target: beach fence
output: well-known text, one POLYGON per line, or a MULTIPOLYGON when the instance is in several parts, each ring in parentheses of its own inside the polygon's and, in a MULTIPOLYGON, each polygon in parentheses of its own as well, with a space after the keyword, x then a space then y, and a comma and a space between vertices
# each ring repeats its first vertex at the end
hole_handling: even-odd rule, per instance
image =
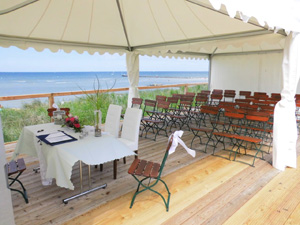
MULTIPOLYGON (((20 100, 29 99, 44 98, 48 98, 49 107, 50 109, 55 101, 55 97, 78 95, 89 94, 93 94, 99 91, 97 90, 88 90, 86 91, 78 91, 64 92, 52 93, 32 94, 23 95, 7 96, 0 96, 0 103, 1 105, 1 101, 7 101, 20 100)), ((184 87, 184 93, 186 93, 188 89, 188 87, 206 84, 208 83, 192 83, 190 84, 180 84, 164 85, 150 86, 146 86, 138 87, 139 90, 162 89, 171 88, 177 88, 184 87)), ((101 89, 100 92, 106 92, 104 93, 111 92, 120 92, 127 91, 130 89, 128 88, 117 88, 113 89, 101 89)))
MULTIPOLYGON (((92 94, 97 92, 97 90, 91 90, 85 91, 78 91, 64 92, 54 93, 32 94, 23 95, 7 96, 0 96, 0 104, 6 103, 12 101, 24 100, 26 101, 32 99, 32 100, 39 100, 42 98, 47 98, 47 102, 40 105, 39 101, 36 102, 39 104, 32 104, 24 105, 24 107, 18 108, 0 108, 0 113, 2 118, 3 124, 3 134, 5 143, 15 142, 19 137, 22 130, 24 126, 28 126, 38 124, 49 123, 50 119, 46 110, 44 106, 51 108, 54 102, 60 98, 64 96, 76 97, 76 95, 92 94)), ((138 87, 139 91, 156 90, 181 89, 180 91, 185 93, 189 90, 189 87, 197 86, 201 86, 206 88, 207 83, 192 83, 188 84, 176 84, 168 85, 150 86, 138 87)), ((80 117, 82 124, 88 125, 92 125, 94 118, 94 114, 92 109, 84 107, 87 105, 76 105, 72 108, 72 112, 76 115, 80 117)), ((113 89, 101 89, 101 92, 112 93, 119 92, 120 94, 128 92, 129 88, 117 88, 113 89)), ((104 116, 106 113, 105 109, 102 112, 104 116)), ((127 106, 126 102, 123 107, 127 106)))

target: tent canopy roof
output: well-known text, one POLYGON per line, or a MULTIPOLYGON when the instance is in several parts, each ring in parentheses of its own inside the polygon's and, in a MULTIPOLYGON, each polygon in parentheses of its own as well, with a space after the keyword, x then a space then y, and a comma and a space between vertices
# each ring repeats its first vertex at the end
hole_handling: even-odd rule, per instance
POLYGON ((98 52, 102 54, 106 52, 121 54, 130 51, 134 51, 142 55, 153 55, 206 58, 210 54, 216 54, 278 50, 283 49, 286 34, 281 28, 286 28, 282 25, 271 27, 266 23, 262 23, 260 15, 257 16, 260 21, 238 11, 239 4, 232 5, 226 1, 210 0, 100 0, 2 0, 0 4, 0 47, 16 46, 24 50, 33 46, 38 52, 47 48, 54 52, 63 49, 66 53, 74 50, 80 53, 87 51, 91 54, 98 52), (229 4, 227 9, 221 3, 229 4), (273 29, 279 28, 276 34, 273 29), (228 12, 234 19, 228 17, 228 12), (220 12, 213 7, 220 8, 220 12))

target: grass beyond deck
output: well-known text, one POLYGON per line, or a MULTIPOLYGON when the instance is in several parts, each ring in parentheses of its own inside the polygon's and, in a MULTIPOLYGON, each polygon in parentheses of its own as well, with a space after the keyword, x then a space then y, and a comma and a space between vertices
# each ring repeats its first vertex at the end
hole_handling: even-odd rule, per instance
MULTIPOLYGON (((170 209, 167 213, 160 197, 148 191, 138 195, 132 209, 129 209, 130 202, 138 182, 126 173, 134 157, 127 157, 127 165, 121 159, 118 163, 118 178, 113 180, 113 162, 104 164, 104 172, 92 168, 92 187, 106 183, 108 185, 106 189, 97 191, 71 201, 65 205, 61 200, 79 192, 79 171, 77 163, 73 168, 72 181, 75 186, 75 191, 57 187, 55 183, 50 186, 41 186, 40 174, 36 174, 31 170, 38 166, 38 160, 24 155, 27 169, 21 177, 29 196, 29 204, 25 204, 23 198, 17 193, 12 193, 13 204, 16 224, 101 224, 215 224, 298 224, 300 220, 300 169, 287 168, 285 172, 280 172, 272 167, 270 163, 272 159, 271 155, 266 155, 266 161, 257 159, 254 167, 209 155, 211 148, 207 154, 197 151, 195 159, 188 155, 182 147, 178 147, 175 153, 169 156, 163 175, 163 180, 168 184, 171 194, 170 209)), ((156 142, 150 139, 140 138, 139 158, 160 162, 163 156, 167 142, 167 137, 159 135, 156 142)), ((189 147, 192 137, 191 132, 185 131, 183 139, 189 147)), ((8 160, 11 155, 15 144, 6 145, 8 160)), ((87 184, 87 169, 85 165, 84 170, 85 179, 83 183, 87 184)), ((161 184, 156 188, 166 194, 161 184)), ((299 142, 296 148, 299 149, 299 142)))

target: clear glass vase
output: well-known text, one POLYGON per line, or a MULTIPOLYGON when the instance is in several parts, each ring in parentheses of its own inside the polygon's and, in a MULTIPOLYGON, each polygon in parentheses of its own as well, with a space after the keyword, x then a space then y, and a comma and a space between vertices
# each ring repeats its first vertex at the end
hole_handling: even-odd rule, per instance
POLYGON ((102 114, 101 110, 96 110, 94 111, 95 119, 95 137, 101 137, 101 132, 102 118, 102 114))

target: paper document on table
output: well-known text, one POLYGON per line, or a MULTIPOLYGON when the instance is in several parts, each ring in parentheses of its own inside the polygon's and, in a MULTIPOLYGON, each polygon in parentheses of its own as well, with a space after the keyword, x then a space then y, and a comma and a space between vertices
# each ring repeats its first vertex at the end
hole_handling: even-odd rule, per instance
POLYGON ((45 139, 50 143, 54 143, 70 140, 73 138, 69 136, 62 132, 57 132, 55 133, 49 134, 45 139))

